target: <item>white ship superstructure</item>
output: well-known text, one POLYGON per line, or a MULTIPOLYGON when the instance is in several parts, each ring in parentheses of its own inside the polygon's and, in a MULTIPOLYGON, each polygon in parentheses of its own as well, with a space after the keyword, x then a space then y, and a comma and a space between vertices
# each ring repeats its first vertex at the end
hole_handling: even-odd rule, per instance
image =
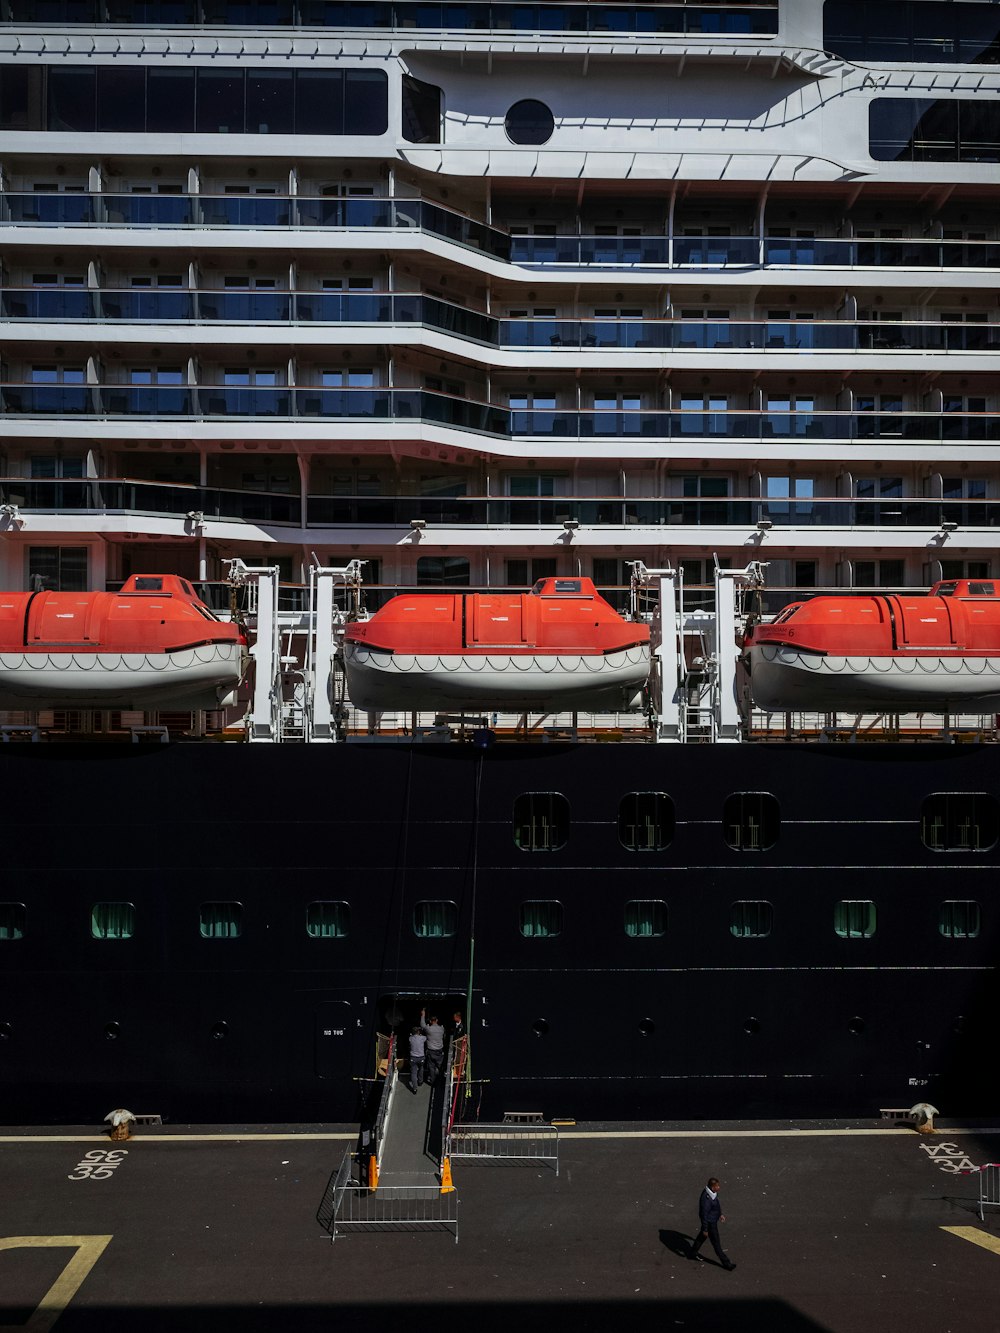
POLYGON ((467 4, 66 0, 5 0, 0 9, 0 232, 3 238, 1 586, 97 589, 154 568, 209 585, 225 578, 225 559, 279 567, 289 608, 312 566, 364 561, 370 602, 381 588, 529 587, 537 578, 583 576, 622 599, 631 561, 683 569, 686 588, 711 585, 714 566, 766 561, 773 610, 795 589, 920 587, 940 578, 1000 579, 995 533, 1000 511, 1000 224, 996 210, 1000 131, 1000 6, 992 3, 879 3, 467 4))

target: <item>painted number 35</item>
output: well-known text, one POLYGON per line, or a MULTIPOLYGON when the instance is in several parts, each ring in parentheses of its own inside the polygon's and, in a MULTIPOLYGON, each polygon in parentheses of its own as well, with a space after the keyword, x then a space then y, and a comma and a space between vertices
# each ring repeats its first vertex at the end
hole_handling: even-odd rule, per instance
POLYGON ((86 1179, 99 1180, 111 1178, 123 1159, 127 1154, 127 1150, 92 1150, 85 1153, 83 1158, 67 1178, 71 1180, 82 1180, 86 1179))

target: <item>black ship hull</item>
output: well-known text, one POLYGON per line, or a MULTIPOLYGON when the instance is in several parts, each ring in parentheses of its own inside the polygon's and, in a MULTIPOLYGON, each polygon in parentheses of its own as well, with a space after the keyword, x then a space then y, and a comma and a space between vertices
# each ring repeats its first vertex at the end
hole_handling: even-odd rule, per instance
POLYGON ((0 783, 6 827, 3 899, 17 908, 0 943, 0 1088, 4 1122, 95 1122, 115 1105, 181 1120, 347 1121, 356 1117, 380 1029, 410 1022, 422 1003, 468 1016, 475 1104, 486 1114, 538 1109, 548 1116, 642 1118, 859 1114, 928 1099, 954 1115, 995 1110, 997 1082, 989 1055, 997 1000, 997 851, 930 851, 921 836, 922 804, 930 793, 996 793, 1000 787, 1000 747, 961 745, 810 745, 648 746, 627 744, 412 745, 352 743, 334 746, 173 746, 7 745, 0 750, 0 783), (570 822, 565 846, 553 851, 522 851, 511 832, 516 797, 553 791, 567 797, 570 822), (629 852, 619 839, 619 802, 628 792, 667 792, 677 819, 668 847, 629 852), (771 792, 780 818, 773 847, 738 850, 727 844, 722 811, 732 792, 771 792), (942 902, 975 899, 982 912, 977 936, 946 939, 939 927, 942 902), (833 928, 838 902, 874 902, 878 926, 871 938, 845 938, 833 928), (94 938, 92 920, 96 903, 133 903, 131 938, 94 938), (207 903, 240 903, 238 938, 204 938, 200 923, 207 903), (540 938, 522 934, 524 902, 561 903, 559 933, 540 938), (733 934, 733 903, 770 903, 769 933, 756 939, 733 934), (454 934, 417 936, 413 924, 421 903, 454 903, 454 934), (627 903, 662 902, 661 935, 626 933, 627 903), (344 902, 338 936, 308 933, 310 903, 344 902))

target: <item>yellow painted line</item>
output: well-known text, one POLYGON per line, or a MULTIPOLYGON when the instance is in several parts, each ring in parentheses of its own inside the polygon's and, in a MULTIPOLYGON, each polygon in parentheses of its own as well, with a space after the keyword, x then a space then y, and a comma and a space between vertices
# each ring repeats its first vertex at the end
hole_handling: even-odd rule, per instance
POLYGON ((975 1227, 944 1227, 940 1229, 983 1248, 1000 1255, 1000 1237, 996 1237, 975 1227))
POLYGON ((75 1252, 27 1321, 16 1325, 0 1325, 0 1333, 6 1333, 15 1329, 25 1333, 48 1333, 71 1300, 111 1240, 111 1235, 54 1235, 50 1236, 25 1236, 0 1238, 0 1250, 27 1248, 74 1248, 75 1252))

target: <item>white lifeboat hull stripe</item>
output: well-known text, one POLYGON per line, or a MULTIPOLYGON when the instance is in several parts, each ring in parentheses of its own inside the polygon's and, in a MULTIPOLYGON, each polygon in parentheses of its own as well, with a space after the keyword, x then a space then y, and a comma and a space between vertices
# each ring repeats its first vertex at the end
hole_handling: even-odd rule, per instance
POLYGON ((242 645, 232 641, 161 653, 55 652, 0 653, 0 708, 48 707, 117 708, 169 705, 185 708, 215 708, 240 682, 243 664, 242 645))
POLYGON ((344 647, 349 696, 355 707, 368 710, 439 708, 522 708, 532 711, 573 708, 619 708, 628 706, 647 680, 651 655, 646 644, 603 655, 567 654, 517 654, 421 655, 389 653, 348 641, 344 647))
POLYGON ((760 644, 749 649, 751 692, 755 706, 766 709, 841 709, 906 711, 981 710, 990 712, 1000 710, 1000 658, 933 655, 870 657, 824 656, 784 645, 760 644))

